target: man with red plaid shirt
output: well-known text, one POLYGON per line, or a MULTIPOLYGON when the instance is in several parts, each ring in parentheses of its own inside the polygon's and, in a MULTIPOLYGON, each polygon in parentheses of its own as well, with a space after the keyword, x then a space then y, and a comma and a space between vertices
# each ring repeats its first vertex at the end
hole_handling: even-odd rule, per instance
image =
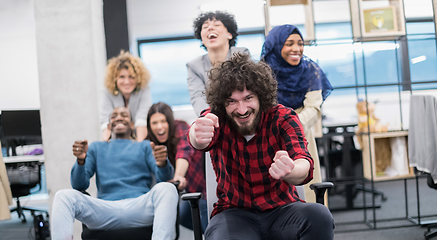
POLYGON ((276 239, 333 239, 334 223, 330 212, 324 205, 315 203, 306 203, 298 197, 295 186, 307 183, 312 179, 313 161, 307 150, 307 145, 302 126, 296 113, 290 108, 277 104, 276 99, 277 84, 268 65, 262 62, 255 63, 246 55, 238 53, 209 72, 210 82, 206 91, 206 97, 210 108, 206 109, 191 127, 188 134, 190 143, 197 149, 210 152, 217 182, 217 194, 218 200, 214 205, 211 220, 205 232, 206 239, 276 239))

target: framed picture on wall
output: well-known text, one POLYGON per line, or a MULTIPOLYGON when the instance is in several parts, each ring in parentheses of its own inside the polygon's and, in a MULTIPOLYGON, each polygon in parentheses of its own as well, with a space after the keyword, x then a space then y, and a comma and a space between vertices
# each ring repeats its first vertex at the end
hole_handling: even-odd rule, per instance
POLYGON ((405 26, 404 5, 402 0, 357 0, 350 0, 351 18, 354 41, 368 41, 396 39, 400 36, 406 35, 405 26))
POLYGON ((398 28, 398 18, 396 14, 396 10, 395 6, 391 5, 391 6, 377 8, 367 9, 362 9, 362 20, 361 22, 362 26, 363 36, 385 36, 395 34, 399 31, 398 28))
POLYGON ((308 4, 308 0, 270 0, 270 5, 272 6, 283 5, 300 4, 304 4, 304 5, 308 4))
POLYGON ((363 10, 364 23, 365 29, 364 27, 366 33, 374 33, 392 31, 397 31, 397 21, 396 14, 394 5, 382 8, 368 9, 363 10))

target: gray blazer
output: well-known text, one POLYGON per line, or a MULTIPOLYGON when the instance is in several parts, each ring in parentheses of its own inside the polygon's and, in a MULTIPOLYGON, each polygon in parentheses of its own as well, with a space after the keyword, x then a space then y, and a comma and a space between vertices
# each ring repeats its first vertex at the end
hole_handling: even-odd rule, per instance
MULTIPOLYGON (((205 93, 206 85, 209 81, 207 73, 212 67, 211 63, 208 57, 208 54, 205 54, 194 59, 186 64, 188 73, 188 77, 187 82, 190 95, 190 101, 192 105, 197 116, 200 116, 201 111, 209 107, 209 106, 206 102, 206 98, 205 93)), ((226 60, 230 59, 233 54, 237 52, 249 53, 249 49, 242 47, 231 47, 227 53, 226 60)))
MULTIPOLYGON (((133 92, 130 98, 128 108, 130 112, 135 123, 135 127, 147 125, 147 114, 152 104, 151 94, 149 86, 145 86, 144 88, 137 92, 133 92)), ((109 121, 110 116, 114 108, 119 107, 124 107, 125 105, 124 99, 121 93, 115 95, 111 94, 105 87, 103 95, 103 99, 100 106, 100 115, 101 129, 106 128, 109 121)))

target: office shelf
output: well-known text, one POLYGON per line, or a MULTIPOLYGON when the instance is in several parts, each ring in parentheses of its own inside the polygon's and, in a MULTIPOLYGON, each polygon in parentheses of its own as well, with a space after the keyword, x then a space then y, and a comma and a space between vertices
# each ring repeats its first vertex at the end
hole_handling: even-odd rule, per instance
POLYGON ((413 168, 409 167, 407 147, 408 145, 408 131, 395 131, 391 132, 386 132, 363 134, 363 147, 362 151, 363 157, 363 167, 364 177, 370 180, 379 181, 397 179, 411 178, 415 177, 413 168), (392 160, 393 152, 389 141, 397 137, 403 138, 403 146, 399 146, 404 152, 400 154, 405 158, 397 158, 392 160), (406 170, 407 174, 399 174, 391 176, 387 175, 385 171, 392 163, 392 161, 398 161, 398 164, 403 166, 406 170))

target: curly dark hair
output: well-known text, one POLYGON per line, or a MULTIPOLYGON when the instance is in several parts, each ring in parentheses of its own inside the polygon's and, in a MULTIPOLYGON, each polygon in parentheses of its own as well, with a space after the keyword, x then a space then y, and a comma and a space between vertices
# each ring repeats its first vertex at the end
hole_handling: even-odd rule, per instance
POLYGON ((244 91, 244 88, 256 94, 259 100, 260 108, 260 112, 264 112, 277 104, 277 80, 273 77, 271 68, 265 62, 261 61, 255 62, 250 59, 250 55, 238 52, 234 54, 232 58, 222 63, 218 66, 210 70, 208 74, 210 80, 205 92, 206 94, 207 102, 211 108, 211 111, 220 117, 226 116, 226 102, 235 90, 244 91))
POLYGON ((180 139, 176 137, 175 121, 171 107, 166 104, 162 102, 159 102, 152 105, 149 110, 147 117, 147 126, 148 134, 146 139, 149 140, 157 145, 166 145, 168 152, 168 157, 172 165, 176 168, 175 161, 175 157, 177 150, 177 145, 180 139), (150 118, 154 113, 160 113, 164 115, 169 126, 168 135, 168 140, 164 143, 159 142, 157 138, 153 133, 151 129, 150 118))
MULTIPOLYGON (((194 37, 197 39, 201 40, 201 35, 202 25, 203 25, 205 21, 215 19, 221 21, 226 28, 228 32, 232 34, 232 39, 229 40, 229 47, 235 46, 236 44, 236 39, 238 35, 238 27, 233 15, 225 12, 219 11, 215 11, 217 12, 208 12, 200 14, 195 20, 193 24, 194 33, 194 37)), ((200 45, 207 50, 203 43, 200 45)))

